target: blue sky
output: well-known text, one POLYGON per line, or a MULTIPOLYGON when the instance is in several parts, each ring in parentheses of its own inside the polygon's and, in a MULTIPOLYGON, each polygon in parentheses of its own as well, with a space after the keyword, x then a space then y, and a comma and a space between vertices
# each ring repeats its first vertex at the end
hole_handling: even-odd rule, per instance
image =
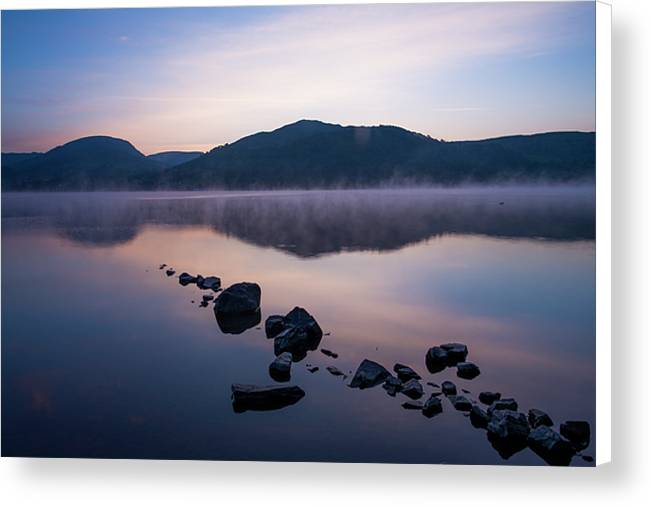
POLYGON ((105 134, 128 139, 145 153, 176 149, 207 149, 257 131, 269 130, 304 117, 342 124, 393 124, 445 139, 475 139, 509 134, 559 130, 594 130, 595 69, 594 10, 593 2, 438 4, 167 9, 121 9, 2 12, 2 151, 41 151, 85 135, 105 134))

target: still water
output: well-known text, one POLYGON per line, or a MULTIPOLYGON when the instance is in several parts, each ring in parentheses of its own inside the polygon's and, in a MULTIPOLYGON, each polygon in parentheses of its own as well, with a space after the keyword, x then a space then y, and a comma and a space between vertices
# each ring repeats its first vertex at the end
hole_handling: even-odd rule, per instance
MULTIPOLYGON (((474 400, 483 389, 516 398, 522 412, 534 407, 547 411, 557 425, 566 420, 587 420, 595 433, 595 233, 593 188, 507 188, 499 189, 335 191, 323 192, 2 194, 2 454, 10 456, 257 460, 544 465, 544 461, 527 448, 504 460, 491 445, 484 430, 474 429, 467 418, 443 399, 443 413, 431 419, 400 407, 408 399, 399 393, 394 399, 381 387, 365 390, 347 388, 348 380, 330 375, 324 367, 332 364, 348 374, 366 357, 391 369, 397 361, 412 366, 423 378, 426 396, 436 389, 424 383, 451 380, 474 400), (270 314, 285 314, 295 306, 307 308, 327 334, 320 345, 339 354, 336 360, 316 351, 292 366, 292 382, 307 392, 299 403, 276 411, 235 413, 230 398, 231 383, 273 384, 267 369, 274 357, 272 341, 265 338, 264 321, 270 314), (262 323, 237 335, 221 333, 211 306, 199 307, 202 291, 192 284, 184 287, 158 267, 164 263, 183 273, 220 276, 224 287, 240 281, 254 281, 262 287, 262 323), (465 343, 482 374, 473 380, 457 379, 454 368, 430 375, 423 360, 429 347, 452 341, 465 343), (306 363, 319 366, 319 372, 308 373, 306 363)), ((571 465, 592 465, 575 456, 571 465)), ((595 455, 592 441, 585 454, 595 455)))

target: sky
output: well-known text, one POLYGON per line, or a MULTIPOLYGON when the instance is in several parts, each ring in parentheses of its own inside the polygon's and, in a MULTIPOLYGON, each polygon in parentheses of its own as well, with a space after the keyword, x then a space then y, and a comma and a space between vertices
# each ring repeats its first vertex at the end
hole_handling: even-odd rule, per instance
POLYGON ((170 150, 207 150, 255 132, 269 130, 305 118, 347 125, 391 124, 447 140, 476 139, 521 133, 595 129, 595 8, 593 2, 439 4, 68 10, 2 11, 1 62, 2 152, 43 151, 86 135, 109 135, 126 139, 146 154, 170 150))

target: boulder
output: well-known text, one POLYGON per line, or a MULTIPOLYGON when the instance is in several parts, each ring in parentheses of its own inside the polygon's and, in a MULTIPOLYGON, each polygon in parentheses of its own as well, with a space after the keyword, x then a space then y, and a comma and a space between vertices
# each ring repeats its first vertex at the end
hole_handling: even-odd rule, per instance
POLYGON ((392 375, 381 365, 373 361, 366 359, 364 359, 358 367, 349 386, 352 388, 358 388, 362 389, 374 387, 384 382, 387 377, 392 375))
POLYGON ((265 323, 265 331, 267 338, 274 338, 280 333, 284 330, 285 326, 284 321, 284 316, 278 315, 273 315, 268 317, 265 323))
POLYGON ((338 358, 338 354, 327 349, 323 349, 323 347, 320 351, 325 355, 332 358, 338 358))
POLYGON ((517 403, 514 399, 510 398, 500 398, 491 404, 488 409, 488 414, 492 416, 494 410, 506 410, 517 411, 518 407, 517 403))
POLYGON ((528 410, 528 420, 531 427, 534 428, 538 427, 542 425, 551 427, 553 426, 553 422, 549 415, 542 411, 536 408, 528 410))
POLYGON ((425 361, 427 370, 433 374, 444 370, 447 366, 449 361, 447 351, 440 347, 436 346, 429 349, 426 355, 425 361))
POLYGON ((465 396, 459 395, 452 395, 448 397, 448 398, 456 410, 466 412, 470 412, 473 406, 470 400, 468 400, 465 396))
POLYGON ((440 345, 440 349, 441 348, 446 351, 447 355, 447 359, 448 365, 455 365, 460 362, 464 362, 468 354, 468 350, 466 345, 459 343, 448 343, 440 345))
POLYGON ((566 421, 560 425, 560 431, 561 435, 568 439, 577 450, 582 450, 588 447, 590 443, 590 426, 588 422, 584 421, 566 421))
POLYGON ((489 431, 487 431, 487 438, 491 445, 505 461, 515 454, 523 450, 527 447, 527 438, 501 438, 489 431))
POLYGON ((423 403, 419 401, 411 400, 413 401, 408 401, 403 403, 402 406, 404 409, 411 410, 422 410, 423 408, 423 403))
POLYGON ((216 292, 220 288, 221 284, 220 278, 215 276, 210 276, 205 278, 201 278, 201 280, 197 280, 197 286, 201 289, 210 289, 216 292))
POLYGON ((317 349, 323 335, 321 328, 313 317, 304 308, 296 307, 284 316, 273 315, 269 317, 265 325, 265 329, 268 337, 274 337, 274 350, 277 355, 286 351, 291 352, 296 362, 305 357, 308 351, 313 351, 317 349))
POLYGON ((500 409, 492 412, 490 420, 487 426, 487 430, 498 438, 505 439, 510 439, 523 440, 525 443, 530 430, 529 424, 525 415, 515 411, 507 409, 500 409))
POLYGON ((187 285, 192 283, 196 283, 196 277, 193 276, 186 272, 183 272, 179 277, 179 283, 183 286, 187 286, 187 285))
POLYGON ((402 382, 406 382, 412 379, 416 379, 417 380, 421 379, 420 375, 410 367, 399 363, 396 363, 393 368, 394 371, 402 382))
POLYGON ((295 404, 305 396, 305 392, 299 386, 261 386, 242 384, 233 384, 231 387, 233 403, 233 409, 237 414, 248 410, 257 411, 266 411, 280 409, 295 404))
POLYGON ((402 393, 412 399, 420 399, 423 395, 423 390, 422 386, 419 381, 415 379, 411 379, 402 385, 401 393, 402 393))
POLYGON ((473 427, 482 429, 486 428, 490 420, 490 417, 487 412, 477 405, 473 405, 470 411, 470 421, 473 427))
POLYGON ((528 444, 530 448, 546 462, 551 465, 562 466, 566 466, 570 464, 572 457, 576 454, 571 444, 555 431, 546 425, 540 425, 531 431, 528 436, 528 444))
POLYGON ((272 378, 276 381, 280 382, 284 382, 289 381, 291 374, 291 370, 292 358, 291 354, 286 352, 281 354, 270 364, 269 369, 269 373, 272 378))
POLYGON ((443 410, 442 403, 440 399, 436 395, 432 395, 424 404, 422 410, 424 416, 430 418, 442 412, 443 410))
POLYGON ((484 391, 479 394, 479 401, 484 404, 490 406, 492 403, 501 398, 501 393, 497 392, 484 391))
POLYGON ((478 376, 480 373, 478 366, 471 362, 461 362, 457 364, 457 376, 464 379, 472 379, 478 376))
POLYGON ((228 316, 233 315, 239 315, 252 314, 260 311, 260 306, 261 290, 259 285, 255 283, 243 282, 232 285, 220 293, 216 301, 214 309, 215 313, 228 316))
POLYGON ((399 379, 391 375, 386 378, 384 382, 383 387, 387 392, 390 396, 395 397, 396 394, 402 390, 402 383, 399 379))
POLYGON ((218 326, 222 333, 235 335, 240 334, 247 330, 256 326, 261 322, 261 312, 258 310, 257 312, 246 314, 237 314, 235 315, 219 313, 215 310, 214 312, 218 326))
POLYGON ((454 383, 453 383, 449 381, 444 381, 441 386, 442 391, 446 396, 449 395, 456 395, 457 393, 457 389, 454 383))

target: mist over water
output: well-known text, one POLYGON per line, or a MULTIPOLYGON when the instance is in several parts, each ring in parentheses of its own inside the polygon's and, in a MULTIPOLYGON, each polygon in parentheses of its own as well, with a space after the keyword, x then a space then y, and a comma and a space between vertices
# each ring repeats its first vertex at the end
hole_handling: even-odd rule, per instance
MULTIPOLYGON (((348 374, 366 357, 391 369, 396 361, 411 365, 427 381, 451 380, 474 396, 486 389, 516 397, 522 411, 536 407, 549 413, 556 424, 572 419, 594 422, 595 187, 575 186, 256 192, 3 193, 2 198, 2 446, 5 455, 226 459, 545 464, 528 448, 504 459, 479 430, 445 400, 443 413, 430 420, 400 407, 406 396, 389 397, 382 388, 354 391, 324 369, 332 364, 348 374), (305 307, 328 334, 320 345, 340 354, 335 360, 315 351, 293 365, 291 384, 301 385, 307 395, 296 405, 267 413, 234 413, 230 398, 231 383, 273 384, 267 369, 274 357, 273 343, 256 324, 237 335, 222 331, 210 307, 198 308, 202 293, 195 285, 184 287, 158 267, 164 263, 180 272, 221 276, 223 287, 241 281, 258 282, 262 289, 262 323, 270 314, 285 314, 295 306, 305 307), (465 343, 482 374, 473 380, 458 379, 452 369, 430 375, 423 361, 428 348, 451 340, 465 343), (321 367, 314 375, 307 371, 307 363, 321 367)), ((587 464, 577 457, 572 465, 587 464)))

